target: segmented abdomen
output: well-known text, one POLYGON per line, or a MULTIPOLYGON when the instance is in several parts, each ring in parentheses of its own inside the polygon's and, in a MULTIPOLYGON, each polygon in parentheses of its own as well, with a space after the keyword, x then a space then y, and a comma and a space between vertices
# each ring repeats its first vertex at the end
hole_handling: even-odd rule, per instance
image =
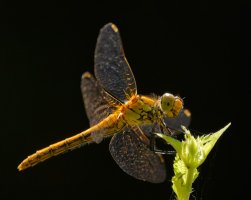
POLYGON ((24 160, 22 162, 18 167, 20 171, 33 166, 48 159, 52 157, 63 153, 80 147, 87 143, 92 142, 94 141, 92 135, 90 134, 96 131, 102 131, 102 137, 108 137, 119 131, 124 127, 125 123, 118 117, 120 113, 116 112, 115 113, 110 115, 99 123, 82 132, 78 134, 60 141, 40 150, 39 150, 35 153, 29 156, 24 160))

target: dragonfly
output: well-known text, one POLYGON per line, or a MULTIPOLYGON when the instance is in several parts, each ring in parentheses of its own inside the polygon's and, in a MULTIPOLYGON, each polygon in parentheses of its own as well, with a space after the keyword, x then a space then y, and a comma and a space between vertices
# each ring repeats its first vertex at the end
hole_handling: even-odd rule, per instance
POLYGON ((18 168, 21 171, 40 163, 52 157, 83 146, 89 143, 99 143, 105 138, 112 137, 109 146, 110 153, 116 162, 123 171, 137 179, 154 183, 159 183, 164 181, 166 176, 165 165, 165 161, 161 154, 154 151, 151 147, 153 131, 160 131, 169 134, 174 133, 169 129, 176 130, 180 130, 181 125, 188 126, 190 122, 190 112, 183 108, 183 101, 179 96, 175 96, 170 93, 165 93, 161 96, 151 95, 147 96, 137 94, 137 88, 134 76, 125 56, 119 31, 116 25, 112 23, 108 23, 100 29, 99 35, 96 44, 94 60, 94 70, 95 78, 91 73, 86 72, 82 75, 81 82, 81 89, 87 116, 90 124, 90 128, 77 134, 37 151, 22 161, 18 168))

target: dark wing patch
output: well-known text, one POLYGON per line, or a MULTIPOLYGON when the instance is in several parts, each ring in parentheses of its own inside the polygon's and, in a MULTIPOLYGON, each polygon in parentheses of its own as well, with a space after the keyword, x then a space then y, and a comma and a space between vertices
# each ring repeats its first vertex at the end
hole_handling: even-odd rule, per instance
POLYGON ((100 31, 97 41, 95 52, 95 75, 98 81, 102 87, 116 98, 120 100, 121 102, 125 102, 131 95, 136 95, 137 91, 136 83, 133 74, 129 65, 125 57, 119 32, 117 27, 114 24, 110 23, 104 26, 100 31))
POLYGON ((154 183, 160 183, 165 181, 166 175, 165 165, 164 160, 161 155, 155 153, 148 148, 139 138, 135 133, 130 130, 126 130, 126 131, 115 134, 111 140, 109 147, 111 154, 113 158, 123 171, 137 179, 154 183))

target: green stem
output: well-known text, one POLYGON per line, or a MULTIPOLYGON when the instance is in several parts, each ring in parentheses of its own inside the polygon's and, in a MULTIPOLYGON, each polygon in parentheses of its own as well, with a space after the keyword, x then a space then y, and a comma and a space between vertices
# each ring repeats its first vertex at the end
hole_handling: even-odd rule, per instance
POLYGON ((189 168, 187 172, 187 174, 184 187, 186 188, 186 192, 184 194, 184 198, 181 199, 183 200, 189 200, 190 195, 192 191, 192 184, 194 181, 194 176, 196 173, 196 168, 189 168))

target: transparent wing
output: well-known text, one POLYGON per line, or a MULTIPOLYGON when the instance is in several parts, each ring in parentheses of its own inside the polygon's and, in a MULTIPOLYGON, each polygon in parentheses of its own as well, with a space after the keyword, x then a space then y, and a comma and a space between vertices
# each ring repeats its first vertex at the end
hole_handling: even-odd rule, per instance
MULTIPOLYGON (((87 72, 82 75, 81 84, 81 89, 85 107, 86 112, 89 120, 90 126, 94 125, 98 123, 107 117, 114 112, 121 103, 114 98, 102 89, 98 84, 95 78, 88 72, 87 72)), ((110 127, 106 127, 92 133, 92 137, 93 139, 96 143, 100 143, 103 139, 103 138, 108 137, 122 129, 122 127, 114 126, 110 127)))
POLYGON ((191 119, 191 114, 189 110, 188 109, 185 109, 181 110, 178 116, 174 118, 170 118, 166 117, 165 116, 164 121, 167 127, 175 131, 179 132, 183 132, 182 127, 181 129, 181 125, 186 127, 186 128, 190 125, 191 119))
POLYGON ((144 143, 141 140, 135 132, 129 129, 126 130, 126 131, 115 134, 111 140, 109 146, 110 152, 113 158, 123 171, 137 179, 154 183, 160 183, 164 181, 166 177, 165 165, 164 160, 161 155, 157 154, 150 150, 148 146, 144 143))
POLYGON ((152 124, 148 124, 140 125, 140 128, 149 139, 153 133, 162 133, 162 132, 158 123, 156 122, 152 124))
POLYGON ((115 99, 102 89, 98 84, 95 78, 89 72, 85 72, 82 76, 81 83, 81 89, 85 108, 87 115, 88 118, 91 126, 98 123, 99 122, 113 112, 116 108, 116 106, 120 105, 120 102, 115 99))
POLYGON ((98 81, 102 87, 116 98, 120 100, 121 102, 125 102, 128 98, 137 93, 137 89, 135 80, 133 74, 124 54, 122 43, 118 29, 114 24, 110 23, 104 26, 100 31, 97 41, 95 52, 95 75, 98 81))

